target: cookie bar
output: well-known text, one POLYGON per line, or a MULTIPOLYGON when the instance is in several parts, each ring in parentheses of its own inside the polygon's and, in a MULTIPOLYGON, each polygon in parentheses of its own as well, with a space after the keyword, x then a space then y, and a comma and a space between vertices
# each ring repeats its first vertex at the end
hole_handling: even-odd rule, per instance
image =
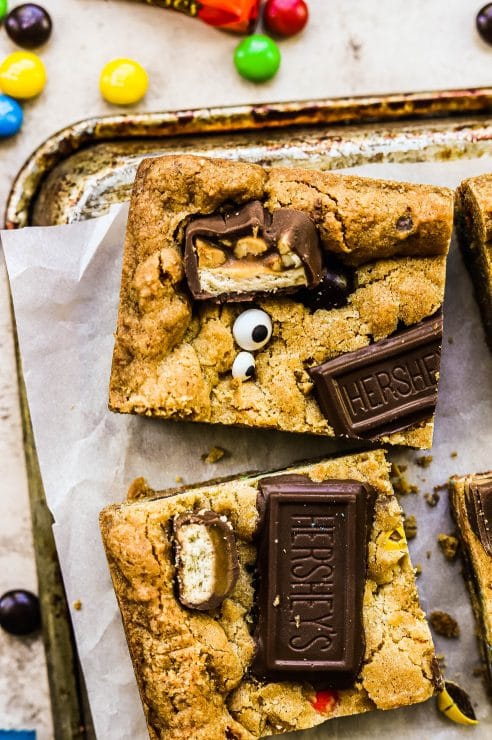
POLYGON ((424 448, 431 445, 439 368, 446 257, 452 229, 453 193, 447 189, 286 168, 264 168, 259 165, 189 156, 168 156, 141 162, 132 194, 125 246, 119 312, 108 403, 113 411, 179 419, 373 440, 424 448))
POLYGON ((132 485, 127 503, 106 507, 100 518, 103 539, 151 738, 224 738, 251 739, 313 727, 331 718, 361 713, 377 708, 386 710, 426 700, 442 685, 430 633, 419 603, 402 522, 402 514, 388 478, 388 466, 383 451, 379 450, 304 465, 275 473, 243 477, 166 492, 153 492, 141 478, 132 485))
POLYGON ((492 349, 492 174, 474 177, 463 181, 457 190, 456 207, 456 222, 459 241, 467 266, 473 279, 476 298, 480 308, 490 348, 492 349))
POLYGON ((458 531, 464 565, 464 575, 470 592, 472 605, 476 620, 483 661, 486 667, 489 686, 492 692, 492 472, 470 475, 463 477, 453 477, 450 481, 449 488, 451 509, 458 531))

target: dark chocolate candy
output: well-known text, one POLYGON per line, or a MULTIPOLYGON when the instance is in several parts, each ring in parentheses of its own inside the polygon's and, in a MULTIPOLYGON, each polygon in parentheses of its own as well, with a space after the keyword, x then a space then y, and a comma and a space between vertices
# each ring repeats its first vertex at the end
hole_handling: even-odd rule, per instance
POLYGON ((321 277, 322 261, 319 239, 315 224, 307 215, 294 209, 280 208, 271 215, 263 207, 260 201, 253 201, 233 212, 197 218, 191 221, 187 227, 185 235, 184 266, 189 288, 195 300, 236 301, 250 301, 259 296, 294 292, 303 285, 313 287, 317 285, 321 277))
POLYGON ((258 508, 260 513, 258 567, 260 580, 258 601, 259 614, 256 632, 257 649, 252 666, 253 674, 273 680, 300 680, 327 687, 342 688, 353 684, 359 672, 365 648, 362 609, 365 579, 367 542, 371 527, 375 495, 369 486, 354 480, 332 480, 314 482, 304 475, 286 475, 264 478, 259 482, 258 508))
POLYGON ((352 278, 349 273, 348 270, 338 265, 333 264, 324 267, 320 280, 317 286, 310 288, 303 288, 294 296, 294 300, 298 301, 313 311, 321 309, 327 310, 346 305, 348 301, 348 297, 352 291, 352 278))
POLYGON ((218 607, 233 589, 238 577, 239 569, 234 533, 231 525, 226 518, 208 509, 197 513, 187 513, 175 518, 173 526, 174 534, 176 574, 178 597, 181 603, 188 608, 205 611, 218 607))
POLYGON ((430 418, 436 407, 442 336, 442 314, 439 313, 415 326, 361 349, 340 356, 308 370, 315 384, 315 391, 321 410, 337 433, 353 438, 374 439, 409 427, 430 418))
POLYGON ((465 485, 465 504, 471 528, 480 541, 484 549, 489 556, 492 556, 492 472, 486 474, 473 476, 465 485))

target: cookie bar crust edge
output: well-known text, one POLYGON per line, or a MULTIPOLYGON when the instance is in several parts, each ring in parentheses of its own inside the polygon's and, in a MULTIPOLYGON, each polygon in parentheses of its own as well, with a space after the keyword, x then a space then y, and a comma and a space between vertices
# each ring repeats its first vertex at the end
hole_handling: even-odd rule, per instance
MULTIPOLYGON (((325 461, 285 471, 307 474, 314 480, 354 478, 369 483, 378 493, 375 524, 368 551, 368 566, 363 611, 366 634, 366 651, 361 683, 352 689, 340 691, 336 705, 324 713, 314 710, 315 693, 309 684, 287 683, 263 683, 244 674, 254 651, 250 625, 253 591, 251 571, 257 555, 251 539, 257 523, 256 488, 259 477, 237 479, 223 484, 204 485, 181 493, 148 500, 144 498, 105 509, 101 515, 101 529, 151 738, 181 738, 186 734, 198 739, 215 737, 252 738, 316 726, 329 718, 368 711, 375 708, 389 709, 428 699, 441 684, 429 630, 419 603, 406 544, 386 550, 387 535, 402 526, 401 513, 390 486, 384 453, 377 451, 325 461), (173 577, 165 542, 167 524, 173 516, 193 507, 208 507, 228 517, 236 532, 241 569, 236 588, 212 616, 192 614, 178 604, 170 584, 173 577)), ((132 488, 132 495, 153 493, 141 480, 132 488)))
MULTIPOLYGON (((264 169, 258 165, 188 156, 167 157, 144 160, 139 168, 132 195, 125 245, 118 322, 110 385, 109 407, 115 411, 239 426, 250 426, 330 436, 335 433, 316 403, 305 364, 308 359, 317 364, 390 336, 400 326, 410 326, 435 313, 443 303, 445 264, 451 232, 454 193, 443 188, 382 181, 323 172, 281 168, 264 169), (259 198, 269 210, 289 206, 306 212, 318 226, 324 250, 356 268, 357 286, 346 307, 311 312, 301 303, 282 297, 259 300, 258 305, 271 315, 276 328, 271 343, 257 355, 257 378, 244 385, 229 376, 235 353, 231 327, 240 308, 231 305, 194 307, 193 317, 189 297, 183 286, 184 273, 180 251, 186 225, 192 216, 211 214, 226 203, 240 204, 259 198)), ((380 440, 422 448, 431 445, 433 425, 432 420, 380 440)))
POLYGON ((459 243, 465 263, 473 280, 475 297, 479 306, 489 346, 492 351, 492 174, 467 179, 461 183, 457 190, 456 207, 456 225, 459 243))
POLYGON ((465 489, 471 483, 486 479, 492 479, 492 471, 484 474, 463 476, 456 476, 450 479, 448 488, 451 513, 456 525, 461 547, 461 555, 463 562, 463 575, 469 591, 471 604, 477 627, 477 637, 482 661, 487 673, 487 681, 489 693, 492 697, 492 559, 484 550, 481 543, 471 527, 465 503, 465 489))

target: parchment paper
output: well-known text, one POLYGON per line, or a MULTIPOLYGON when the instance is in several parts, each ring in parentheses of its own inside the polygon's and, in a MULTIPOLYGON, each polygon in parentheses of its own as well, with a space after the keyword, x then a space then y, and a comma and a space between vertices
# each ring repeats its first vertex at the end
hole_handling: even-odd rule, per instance
MULTIPOLYGON (((105 217, 68 226, 37 228, 1 233, 11 284, 25 379, 42 475, 48 503, 55 519, 54 531, 69 602, 82 601, 82 609, 71 613, 98 737, 102 740, 146 740, 146 728, 98 529, 98 513, 105 505, 122 500, 132 479, 143 474, 156 489, 174 485, 178 474, 188 483, 252 469, 270 469, 335 450, 341 443, 296 435, 175 423, 113 414, 107 410, 107 392, 117 308, 126 207, 116 207, 105 217), (202 462, 201 455, 216 444, 230 451, 232 455, 211 466, 202 462)), ((457 618, 461 627, 460 640, 437 639, 437 651, 446 655, 446 676, 459 682, 472 695, 481 724, 472 731, 475 738, 491 736, 492 708, 473 669, 479 665, 472 615, 459 564, 448 564, 435 543, 438 532, 452 532, 445 492, 435 509, 426 504, 422 494, 445 482, 451 474, 492 469, 492 356, 487 350, 470 283, 455 245, 449 260, 440 391, 432 465, 425 470, 413 463, 422 453, 391 451, 390 458, 409 465, 406 476, 420 487, 421 494, 401 498, 405 511, 417 514, 418 536, 411 543, 413 562, 422 564, 423 572, 418 582, 424 608, 446 610, 457 618)), ((396 737, 406 740, 428 737, 443 739, 464 737, 471 729, 449 723, 438 714, 432 700, 421 706, 331 721, 317 729, 294 735, 296 739, 396 737)), ((492 159, 444 163, 365 166, 357 170, 363 174, 455 186, 463 177, 492 170, 492 159)))

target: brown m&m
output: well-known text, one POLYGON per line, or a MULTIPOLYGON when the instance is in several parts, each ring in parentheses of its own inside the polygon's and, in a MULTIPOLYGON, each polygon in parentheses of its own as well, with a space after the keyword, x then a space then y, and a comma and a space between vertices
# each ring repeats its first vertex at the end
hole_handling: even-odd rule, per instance
POLYGON ((26 3, 13 8, 8 14, 4 22, 5 28, 8 35, 15 43, 22 47, 29 49, 38 47, 47 42, 51 34, 52 28, 52 21, 50 15, 42 6, 30 3, 26 3))

